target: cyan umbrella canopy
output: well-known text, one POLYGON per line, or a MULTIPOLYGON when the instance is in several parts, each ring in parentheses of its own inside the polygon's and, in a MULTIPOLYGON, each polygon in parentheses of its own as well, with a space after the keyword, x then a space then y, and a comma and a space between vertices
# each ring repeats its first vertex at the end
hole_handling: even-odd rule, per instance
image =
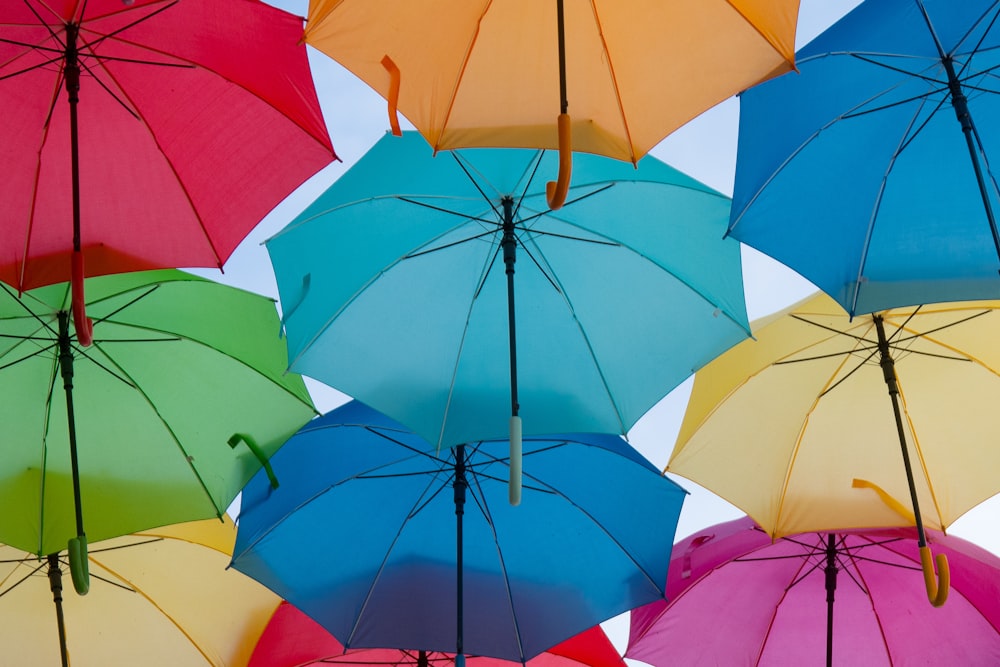
POLYGON ((740 129, 730 235, 796 270, 834 298, 852 315, 923 303, 995 298, 1000 294, 1000 241, 995 220, 998 201, 996 177, 990 165, 1000 159, 1000 96, 995 73, 1000 61, 1000 4, 992 0, 868 0, 796 53, 798 71, 747 90, 740 98, 740 129))
POLYGON ((595 434, 524 437, 523 508, 507 503, 507 441, 478 441, 434 453, 434 447, 393 420, 358 402, 351 402, 306 425, 271 458, 280 486, 273 489, 265 475, 256 475, 244 489, 232 566, 269 587, 318 622, 347 648, 382 647, 479 655, 525 661, 593 625, 646 602, 662 598, 670 550, 685 491, 663 475, 619 436, 595 434), (465 490, 454 488, 458 475, 456 456, 464 463, 465 490))
POLYGON ((649 156, 636 167, 592 154, 575 156, 574 185, 562 210, 550 211, 545 201, 545 176, 555 170, 556 155, 535 150, 478 148, 438 154, 415 132, 386 136, 285 229, 266 243, 276 274, 293 370, 320 380, 407 425, 435 446, 507 436, 512 403, 524 421, 523 433, 599 432, 624 434, 658 400, 719 353, 748 336, 739 243, 723 239, 730 199, 649 156), (505 276, 504 253, 509 251, 514 276, 505 276), (506 221, 510 233, 508 251, 501 249, 506 221), (512 340, 516 342, 516 364, 511 363, 512 340))

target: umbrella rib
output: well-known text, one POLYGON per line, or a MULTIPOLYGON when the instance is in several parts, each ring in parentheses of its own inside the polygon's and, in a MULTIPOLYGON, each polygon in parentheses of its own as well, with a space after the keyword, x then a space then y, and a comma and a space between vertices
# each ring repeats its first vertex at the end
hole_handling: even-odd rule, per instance
MULTIPOLYGON (((556 487, 538 478, 527 471, 523 471, 523 475, 534 480, 537 484, 563 500, 589 519, 608 539, 611 543, 616 546, 623 556, 633 564, 638 572, 641 573, 647 583, 662 596, 663 592, 663 585, 657 582, 657 578, 649 573, 645 569, 624 546, 618 538, 600 521, 589 512, 556 487)), ((663 475, 653 469, 648 472, 659 476, 663 475)), ((556 445, 560 447, 565 445, 556 445)))
POLYGON ((412 507, 400 524, 395 535, 387 547, 384 555, 370 582, 367 592, 348 635, 343 644, 345 649, 349 647, 364 615, 389 559, 395 546, 411 518, 424 507, 430 498, 425 499, 430 491, 432 497, 442 492, 448 483, 442 484, 433 489, 437 482, 437 475, 429 478, 428 482, 424 489, 417 497, 412 507))
POLYGON ((624 136, 628 144, 631 164, 636 165, 640 157, 636 155, 630 126, 625 111, 620 88, 615 71, 614 61, 603 30, 603 24, 598 13, 597 2, 591 0, 589 4, 592 8, 593 16, 600 40, 601 48, 608 71, 611 86, 614 92, 614 97, 616 101, 624 136))
MULTIPOLYGON (((1 597, 14 590, 23 583, 38 573, 45 565, 44 563, 40 563, 32 569, 23 577, 7 587, 0 591, 0 597, 1 597)), ((6 562, 19 562, 24 563, 26 559, 19 559, 16 561, 3 561, 6 562)), ((5 584, 7 583, 6 579, 2 582, 5 584)))
MULTIPOLYGON (((866 99, 859 102, 853 107, 836 116, 810 134, 802 143, 783 160, 753 194, 734 219, 730 220, 724 237, 728 237, 756 201, 771 184, 794 160, 801 153, 818 137, 825 131, 855 111, 862 108, 873 100, 877 99, 892 89, 897 87, 901 84, 896 84, 887 89, 876 93, 866 99)), ((800 61, 800 65, 806 61, 800 61)))
POLYGON ((521 662, 525 663, 524 647, 517 616, 514 610, 513 592, 503 550, 501 546, 494 521, 481 486, 479 474, 474 469, 470 469, 475 487, 475 492, 470 489, 472 498, 486 522, 492 536, 498 559, 507 599, 507 608, 510 613, 510 618, 521 662))
MULTIPOLYGON (((169 613, 139 586, 92 555, 90 560, 123 583, 122 588, 139 595, 158 611, 188 640, 193 648, 205 658, 207 664, 212 664, 213 658, 206 652, 195 638, 169 613)), ((91 576, 95 576, 92 572, 91 576)))
POLYGON ((485 202, 489 203, 490 206, 498 220, 503 218, 502 214, 494 200, 482 188, 476 178, 474 178, 469 167, 462 158, 460 160, 458 152, 452 152, 451 155, 453 159, 482 197, 485 202))
MULTIPOLYGON (((546 259, 545 265, 549 268, 549 272, 544 271, 539 264, 539 268, 543 273, 557 289, 572 316, 574 324, 587 350, 593 366, 599 377, 609 403, 619 424, 619 432, 623 434, 628 430, 625 423, 625 419, 612 391, 607 377, 580 318, 577 314, 571 298, 546 259)), ((540 247, 531 240, 538 254, 538 259, 545 259, 545 255, 540 247)), ((529 256, 538 264, 538 260, 529 252, 529 256)))
POLYGON ((122 377, 144 400, 150 409, 177 447, 192 473, 214 509, 216 516, 221 517, 225 511, 225 507, 219 508, 208 487, 194 463, 194 459, 185 448, 169 423, 160 412, 152 399, 125 369, 112 358, 108 357, 109 362, 121 373, 122 377))

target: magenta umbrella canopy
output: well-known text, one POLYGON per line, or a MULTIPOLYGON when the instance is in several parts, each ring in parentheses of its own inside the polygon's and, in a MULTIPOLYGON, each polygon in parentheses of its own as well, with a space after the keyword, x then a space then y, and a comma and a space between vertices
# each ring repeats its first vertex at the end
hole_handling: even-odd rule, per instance
POLYGON ((674 545, 667 578, 667 600, 643 606, 632 613, 629 644, 625 656, 656 666, 742 665, 751 666, 818 665, 869 666, 927 665, 1000 666, 1000 559, 967 541, 928 530, 928 539, 936 552, 946 553, 951 565, 951 594, 944 606, 935 609, 928 602, 922 581, 908 570, 921 570, 914 528, 827 534, 798 534, 772 541, 749 517, 710 527, 674 545), (832 603, 828 604, 828 578, 835 584, 832 603), (828 557, 833 535, 833 569, 828 557), (828 656, 828 635, 832 654, 828 656))

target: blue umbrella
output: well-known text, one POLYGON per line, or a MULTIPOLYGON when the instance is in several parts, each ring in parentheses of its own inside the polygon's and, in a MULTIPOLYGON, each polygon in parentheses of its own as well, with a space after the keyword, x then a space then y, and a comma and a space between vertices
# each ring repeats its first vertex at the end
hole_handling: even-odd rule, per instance
POLYGON ((561 641, 626 610, 663 597, 670 552, 685 491, 662 474, 619 436, 594 434, 524 437, 524 455, 528 463, 522 492, 532 511, 507 504, 507 441, 479 441, 446 449, 438 456, 431 445, 392 420, 359 402, 350 402, 305 426, 270 459, 280 485, 274 488, 266 475, 256 475, 244 489, 232 566, 269 587, 322 625, 347 648, 380 647, 476 654, 516 661, 528 660, 561 641))
POLYGON ((730 234, 798 271, 855 315, 894 307, 936 302, 994 298, 1000 293, 1000 241, 996 225, 997 183, 989 162, 1000 158, 1000 88, 995 74, 1000 63, 1000 4, 994 0, 868 0, 799 51, 796 57, 799 73, 786 75, 746 91, 741 97, 740 132, 730 234))
POLYGON ((592 432, 624 434, 658 400, 718 354, 748 336, 738 242, 723 239, 730 199, 649 156, 636 167, 606 157, 575 155, 574 184, 561 210, 548 209, 543 175, 555 170, 555 154, 523 149, 470 149, 437 155, 415 131, 398 138, 387 135, 286 228, 267 243, 281 298, 292 369, 328 384, 402 422, 438 447, 511 434, 515 453, 511 476, 517 478, 516 442, 522 416, 525 434, 592 432))

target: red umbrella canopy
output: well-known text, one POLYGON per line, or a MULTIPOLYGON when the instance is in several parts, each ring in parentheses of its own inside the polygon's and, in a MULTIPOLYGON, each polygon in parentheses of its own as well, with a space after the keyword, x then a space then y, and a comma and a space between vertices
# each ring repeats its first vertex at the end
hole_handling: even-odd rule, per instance
MULTIPOLYGON (((276 610, 254 648, 248 667, 308 667, 312 665, 339 663, 346 665, 365 666, 394 665, 400 667, 417 665, 420 659, 420 652, 416 650, 384 649, 355 649, 345 652, 343 645, 321 626, 291 604, 283 601, 276 610)), ((596 626, 559 644, 526 663, 528 667, 625 667, 625 663, 600 626, 596 626)), ((514 667, 521 664, 493 658, 467 656, 467 664, 471 667, 514 667)), ((451 667, 455 655, 436 652, 425 652, 426 667, 451 667)))
POLYGON ((0 5, 0 163, 4 166, 0 187, 0 280, 24 290, 69 279, 76 217, 87 276, 156 268, 205 266, 220 267, 250 230, 293 189, 335 158, 313 85, 302 36, 302 19, 255 0, 9 0, 0 5), (71 104, 73 82, 74 59, 79 71, 78 103, 71 104), (78 179, 73 176, 73 145, 78 153, 78 179))

